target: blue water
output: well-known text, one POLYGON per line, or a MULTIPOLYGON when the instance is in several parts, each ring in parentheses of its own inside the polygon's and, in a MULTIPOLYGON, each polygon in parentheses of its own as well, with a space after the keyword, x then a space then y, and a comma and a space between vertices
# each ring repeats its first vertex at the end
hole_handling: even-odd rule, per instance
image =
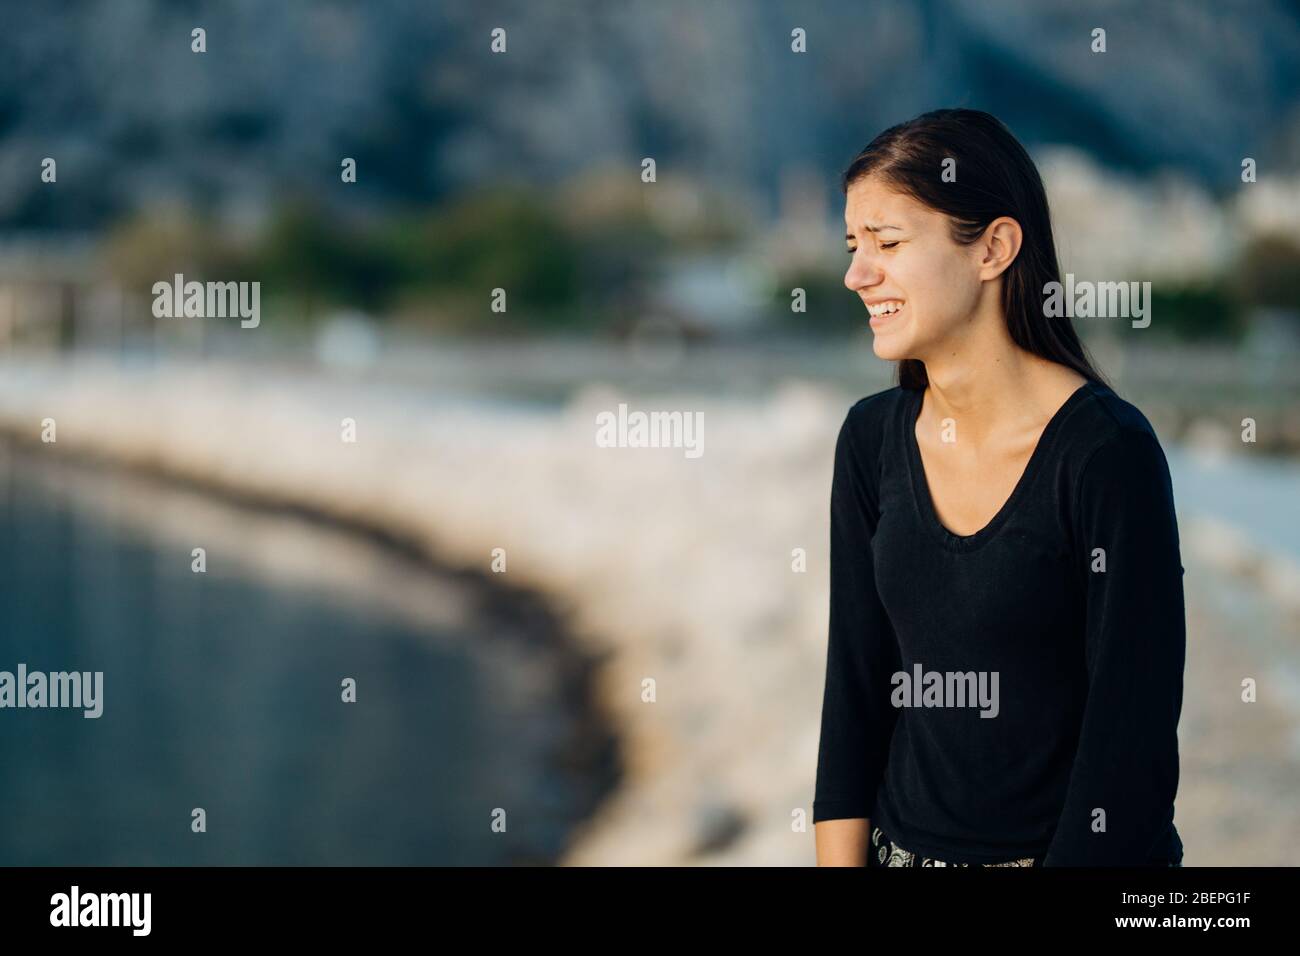
MULTIPOLYGON (((271 518, 220 504, 221 539, 207 540, 195 516, 196 536, 210 544, 208 573, 191 571, 190 541, 173 538, 187 524, 186 502, 118 473, 91 471, 72 483, 50 480, 64 469, 33 461, 35 450, 0 457, 0 670, 103 671, 103 716, 94 720, 70 709, 0 709, 0 865, 291 864, 473 864, 544 863, 554 859, 597 794, 586 770, 555 766, 578 733, 572 688, 551 687, 523 705, 506 680, 501 654, 527 657, 532 668, 555 667, 548 648, 524 650, 529 623, 512 620, 486 597, 466 620, 442 628, 405 619, 330 582, 290 581, 257 570, 254 554, 271 518), (341 678, 357 680, 357 703, 341 702, 341 678), (206 833, 191 832, 192 809, 206 810, 206 833), (509 630, 520 643, 518 653, 493 645, 509 630), (506 810, 506 832, 491 831, 494 808, 506 810), (121 510, 130 520, 105 519, 121 510)), ((374 543, 283 517, 273 519, 277 554, 324 552, 361 573, 396 559, 374 543)), ((377 579, 421 582, 420 572, 404 567, 377 579)))
POLYGON ((1245 450, 1222 456, 1201 455, 1180 446, 1166 446, 1177 506, 1181 514, 1202 514, 1230 524, 1244 532, 1258 545, 1300 561, 1300 461, 1268 457, 1245 450))

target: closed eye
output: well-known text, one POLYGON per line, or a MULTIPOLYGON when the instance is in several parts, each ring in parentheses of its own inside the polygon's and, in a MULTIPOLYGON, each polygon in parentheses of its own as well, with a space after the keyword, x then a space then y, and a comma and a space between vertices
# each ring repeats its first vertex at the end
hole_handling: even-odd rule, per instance
POLYGON ((899 244, 899 241, 889 241, 880 243, 880 248, 885 249, 893 248, 899 244))

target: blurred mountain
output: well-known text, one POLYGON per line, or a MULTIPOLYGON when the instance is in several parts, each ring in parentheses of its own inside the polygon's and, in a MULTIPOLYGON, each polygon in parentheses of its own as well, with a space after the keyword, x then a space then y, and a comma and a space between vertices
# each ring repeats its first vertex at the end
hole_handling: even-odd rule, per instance
POLYGON ((1054 143, 1074 145, 1105 165, 1137 173, 1172 167, 1216 194, 1239 186, 1241 158, 1256 158, 1261 176, 1300 168, 1300 12, 1286 0, 1258 0, 1249 4, 1124 0, 1089 5, 979 0, 758 0, 723 3, 491 2, 260 0, 88 0, 45 5, 5 2, 0 10, 0 225, 92 229, 141 206, 178 201, 213 209, 234 221, 257 220, 274 198, 301 193, 345 211, 367 213, 508 180, 545 188, 598 163, 622 163, 635 177, 641 157, 654 156, 661 178, 677 171, 753 198, 775 213, 783 169, 805 166, 824 173, 829 197, 837 173, 880 128, 926 109, 957 104, 987 109, 1002 117, 1032 148, 1054 143), (39 184, 40 162, 46 155, 58 160, 58 189, 39 184), (343 156, 358 160, 358 182, 344 187, 338 177, 343 156), (796 26, 807 31, 807 54, 791 53, 790 34, 796 26), (207 53, 191 52, 191 29, 206 29, 207 53), (506 53, 490 52, 491 30, 506 29, 506 53), (1092 29, 1106 29, 1106 53, 1092 53, 1092 29))

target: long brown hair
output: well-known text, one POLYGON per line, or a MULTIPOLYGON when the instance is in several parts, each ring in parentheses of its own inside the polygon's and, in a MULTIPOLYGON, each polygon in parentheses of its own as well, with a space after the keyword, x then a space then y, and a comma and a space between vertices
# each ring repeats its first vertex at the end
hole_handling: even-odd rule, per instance
MULTIPOLYGON (((987 112, 965 109, 943 109, 929 112, 880 132, 854 159, 842 176, 843 192, 868 175, 879 175, 891 186, 950 218, 954 241, 966 244, 976 241, 992 220, 1004 216, 1017 220, 1024 236, 1018 255, 1003 274, 1003 307, 1010 337, 1021 348, 1075 370, 1090 381, 1105 382, 1087 354, 1068 316, 1050 316, 1043 307, 1046 283, 1060 282, 1060 270, 1053 238, 1047 199, 1038 171, 1026 150, 1004 124, 987 112), (940 173, 946 160, 955 160, 955 180, 945 182, 940 173)), ((924 390, 928 381, 923 362, 906 358, 897 364, 898 383, 907 389, 924 390)))

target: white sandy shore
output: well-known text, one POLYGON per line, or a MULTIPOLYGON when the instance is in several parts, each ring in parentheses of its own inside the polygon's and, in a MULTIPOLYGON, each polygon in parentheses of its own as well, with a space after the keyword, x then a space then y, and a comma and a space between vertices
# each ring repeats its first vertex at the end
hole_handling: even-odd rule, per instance
MULTIPOLYGON (((348 521, 409 537, 441 560, 489 570, 494 547, 506 549, 510 582, 541 589, 569 613, 573 634, 593 651, 607 653, 601 690, 623 736, 627 775, 621 788, 581 833, 565 862, 575 864, 809 864, 813 858, 810 816, 824 663, 827 602, 826 545, 830 470, 835 437, 852 395, 792 381, 763 403, 676 396, 669 405, 593 388, 559 413, 439 402, 417 391, 218 366, 179 365, 135 371, 89 362, 71 365, 8 362, 0 366, 0 428, 38 442, 44 418, 57 422, 57 448, 91 452, 268 500, 301 504, 348 521), (621 400, 636 408, 704 413, 703 456, 695 459, 673 448, 598 448, 594 441, 596 411, 614 409, 621 400), (344 418, 356 419, 356 444, 339 439, 344 418), (807 550, 807 573, 790 569, 795 548, 807 550), (656 681, 656 702, 641 699, 646 679, 656 681), (716 840, 719 851, 696 852, 716 840)), ((1217 782, 1213 801, 1198 800, 1185 775, 1178 820, 1189 848, 1188 865, 1241 861, 1242 843, 1223 840, 1206 856, 1195 852, 1197 833, 1213 830, 1234 790, 1223 760, 1204 768, 1217 782)), ((1189 653, 1189 687, 1209 686, 1230 660, 1214 620, 1189 608, 1189 649, 1202 646, 1214 654, 1189 653)), ((1241 740, 1230 724, 1238 710, 1189 693, 1184 748, 1204 739, 1241 740)), ((1253 711, 1250 735, 1284 751, 1296 729, 1279 710, 1253 711)), ((1259 837, 1259 852, 1300 831, 1295 811, 1259 837)), ((1275 783, 1294 785, 1293 762, 1275 783)))

